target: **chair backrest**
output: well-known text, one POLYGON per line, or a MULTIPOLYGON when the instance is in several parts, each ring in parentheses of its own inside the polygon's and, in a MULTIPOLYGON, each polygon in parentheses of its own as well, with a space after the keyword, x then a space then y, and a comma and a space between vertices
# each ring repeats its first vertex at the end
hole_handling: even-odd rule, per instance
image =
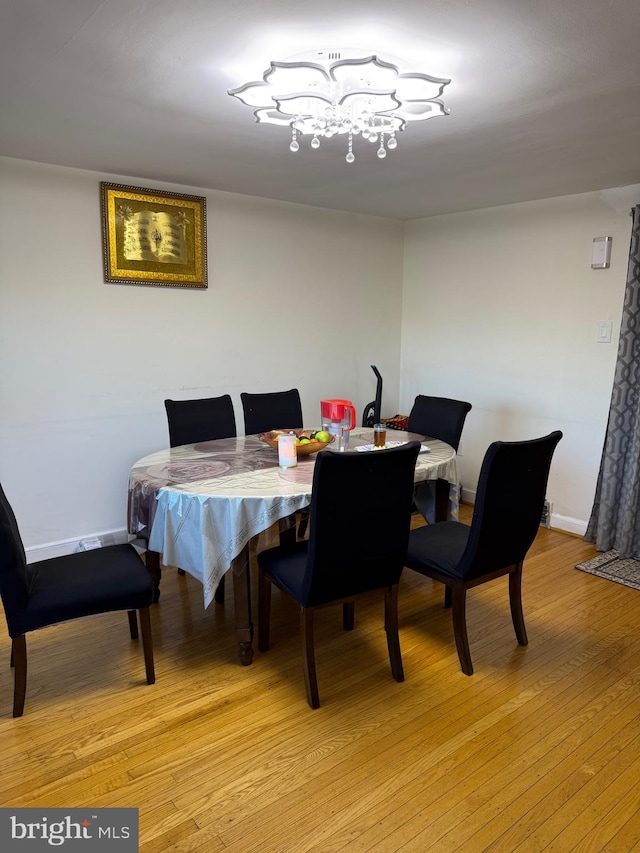
POLYGON ((410 530, 415 468, 420 442, 410 442, 402 446, 374 452, 353 452, 341 453, 325 450, 319 454, 315 464, 311 505, 308 553, 303 585, 305 604, 309 606, 398 583, 402 571, 410 530))
POLYGON ((458 565, 464 579, 470 579, 517 564, 524 559, 540 527, 549 472, 554 451, 563 434, 558 430, 544 437, 520 442, 494 442, 487 449, 480 472, 470 532, 466 548, 458 565))
POLYGON ((237 436, 234 410, 231 398, 229 394, 211 398, 178 401, 168 399, 164 401, 168 421, 170 445, 172 447, 206 441, 233 437, 237 436))
POLYGON ((303 427, 303 419, 301 402, 298 389, 287 390, 289 391, 265 393, 241 393, 241 398, 244 414, 245 434, 250 435, 262 433, 275 429, 297 429, 303 427))
POLYGON ((25 551, 13 511, 0 485, 0 593, 3 603, 10 636, 14 637, 23 632, 20 626, 20 615, 26 608, 29 596, 29 586, 27 572, 25 551))
POLYGON ((472 407, 471 403, 448 398, 419 395, 415 399, 414 404, 410 413, 407 427, 408 431, 420 434, 443 441, 451 445, 457 452, 466 417, 472 407))

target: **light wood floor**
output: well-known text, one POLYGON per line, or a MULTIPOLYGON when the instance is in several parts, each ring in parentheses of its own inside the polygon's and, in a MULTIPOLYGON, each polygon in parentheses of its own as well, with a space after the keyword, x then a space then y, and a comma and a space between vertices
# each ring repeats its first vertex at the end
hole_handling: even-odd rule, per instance
POLYGON ((193 579, 165 569, 160 603, 152 609, 158 683, 146 686, 141 649, 129 639, 126 615, 109 614, 47 629, 28 636, 29 668, 25 717, 11 719, 12 678, 7 636, 0 641, 0 806, 104 807, 127 806, 140 808, 141 850, 246 853, 484 851, 610 851, 640 851, 640 592, 577 571, 573 565, 596 552, 579 538, 542 528, 525 564, 523 594, 529 646, 517 646, 510 621, 506 578, 471 592, 467 616, 475 674, 468 678, 459 671, 449 614, 442 606, 442 587, 406 570, 400 589, 400 631, 406 681, 398 685, 390 675, 380 604, 358 606, 354 632, 342 632, 340 608, 320 612, 317 619, 317 657, 321 708, 314 712, 307 707, 300 663, 297 611, 274 590, 271 650, 245 669, 238 664, 233 628, 232 599, 203 611, 201 586, 193 579))

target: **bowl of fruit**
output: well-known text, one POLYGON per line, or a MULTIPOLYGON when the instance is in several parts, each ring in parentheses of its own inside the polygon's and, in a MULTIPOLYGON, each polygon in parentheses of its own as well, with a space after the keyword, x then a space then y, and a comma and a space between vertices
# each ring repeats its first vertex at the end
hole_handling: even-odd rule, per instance
POLYGON ((302 456, 311 454, 323 449, 333 442, 334 436, 325 431, 300 429, 296 430, 281 430, 273 430, 259 435, 259 440, 267 444, 274 449, 278 449, 278 435, 295 434, 297 455, 302 456))

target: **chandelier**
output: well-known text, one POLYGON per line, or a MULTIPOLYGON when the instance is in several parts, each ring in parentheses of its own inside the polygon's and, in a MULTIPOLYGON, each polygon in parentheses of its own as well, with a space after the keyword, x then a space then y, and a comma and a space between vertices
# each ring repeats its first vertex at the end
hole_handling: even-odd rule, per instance
POLYGON ((297 152, 300 148, 299 136, 311 136, 310 147, 318 150, 322 140, 337 136, 346 136, 347 145, 346 162, 354 163, 353 140, 357 135, 377 146, 377 157, 383 159, 398 146, 397 134, 411 123, 450 113, 441 100, 444 88, 452 81, 416 72, 400 73, 398 65, 386 59, 352 50, 324 50, 300 54, 283 61, 272 61, 260 81, 250 82, 227 92, 253 109, 256 122, 291 127, 290 151, 297 152))

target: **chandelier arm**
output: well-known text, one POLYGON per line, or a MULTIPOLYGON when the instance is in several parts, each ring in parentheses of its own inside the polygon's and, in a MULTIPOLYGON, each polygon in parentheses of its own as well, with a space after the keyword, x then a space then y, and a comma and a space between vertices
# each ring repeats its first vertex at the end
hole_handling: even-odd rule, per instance
POLYGON ((380 68, 387 69, 395 71, 396 75, 400 76, 398 66, 388 61, 380 59, 377 55, 371 55, 366 57, 343 59, 332 62, 329 69, 329 73, 332 80, 336 81, 335 71, 345 67, 363 66, 368 64, 372 64, 380 68))
POLYGON ((263 78, 265 82, 279 69, 307 69, 319 72, 328 83, 331 79, 324 66, 318 63, 289 61, 272 61, 269 68, 264 73, 263 78))
MULTIPOLYGON (((269 89, 270 85, 269 83, 257 81, 253 81, 244 84, 236 88, 227 90, 227 94, 238 98, 241 102, 246 103, 240 96, 248 90, 253 89, 262 88, 269 89)), ((268 100, 272 100, 271 95, 268 100)))
MULTIPOLYGON (((337 102, 338 105, 342 105, 349 100, 358 97, 366 96, 379 97, 388 97, 394 101, 398 107, 402 106, 402 101, 397 98, 395 90, 380 90, 366 88, 368 89, 353 89, 344 94, 337 102)), ((382 115, 383 111, 376 111, 382 115)))
MULTIPOLYGON (((282 103, 291 100, 303 98, 321 101, 330 106, 334 104, 330 97, 314 92, 300 92, 278 96, 274 96, 273 99, 279 111, 280 111, 285 115, 291 115, 295 117, 301 115, 297 109, 295 112, 289 113, 282 109, 282 103)), ((314 114, 309 112, 305 117, 312 118, 314 114)))
POLYGON ((401 79, 417 79, 429 82, 442 84, 442 89, 440 95, 445 86, 451 83, 451 78, 442 78, 429 75, 425 73, 413 72, 407 72, 397 75, 401 79))
POLYGON ((418 121, 430 119, 441 115, 446 116, 450 115, 450 111, 439 98, 435 98, 431 99, 407 99, 402 103, 400 112, 402 112, 402 108, 407 108, 412 104, 435 104, 439 107, 439 111, 435 111, 422 116, 414 116, 406 120, 418 121))

